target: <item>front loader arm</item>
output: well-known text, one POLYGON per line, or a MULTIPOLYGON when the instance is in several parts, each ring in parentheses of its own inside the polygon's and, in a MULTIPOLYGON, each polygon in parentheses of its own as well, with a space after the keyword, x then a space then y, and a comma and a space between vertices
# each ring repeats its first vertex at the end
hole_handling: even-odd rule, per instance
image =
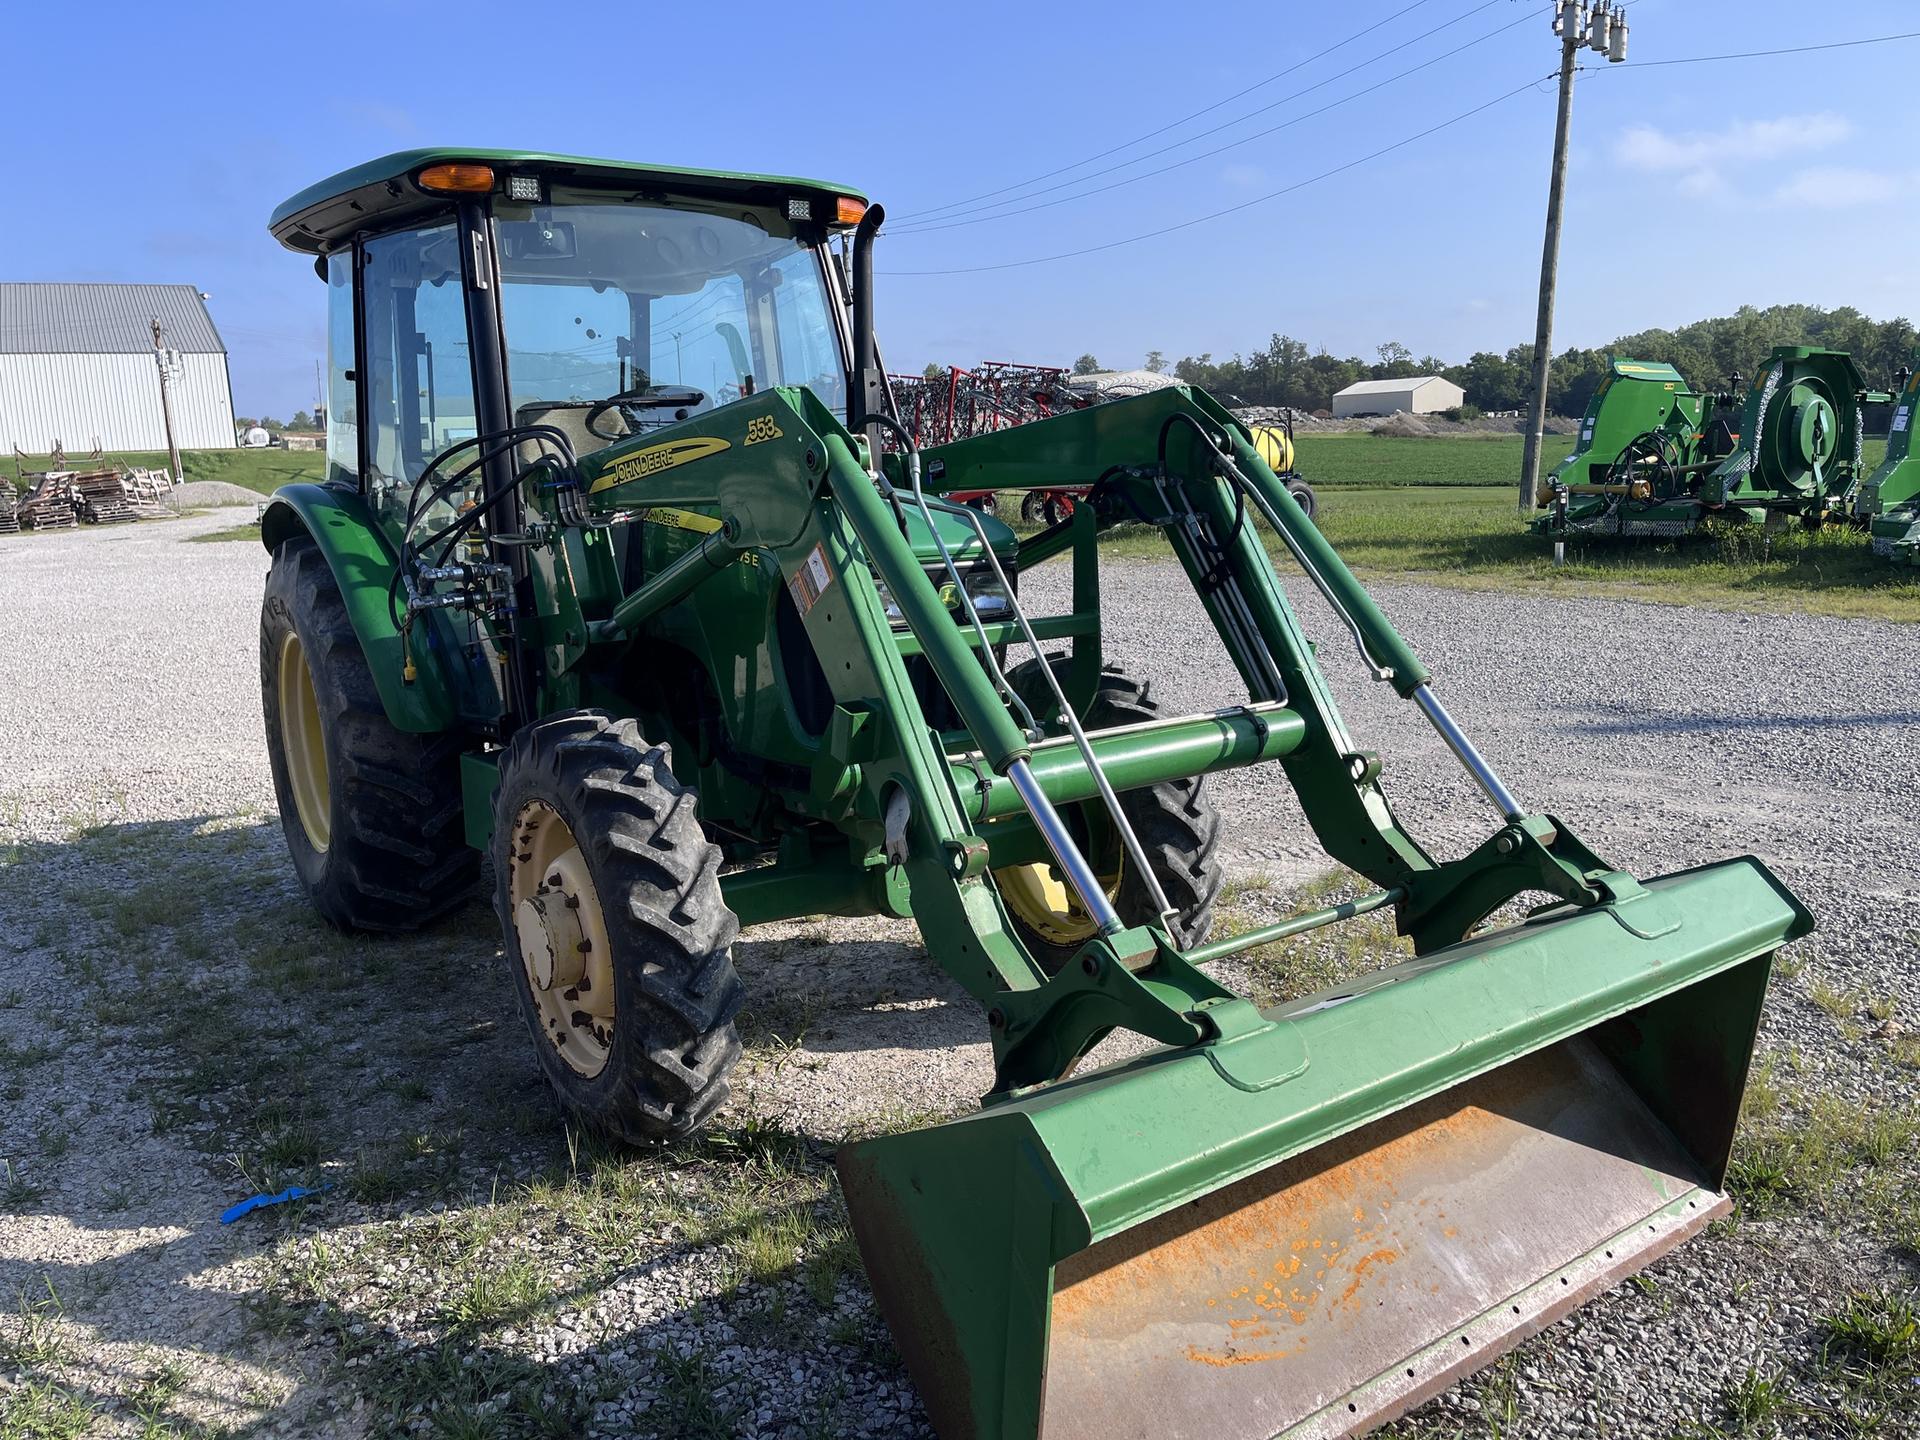
POLYGON ((946 490, 1093 484, 1102 526, 1145 519, 1163 528, 1254 699, 1282 697, 1306 722, 1304 739, 1281 761, 1313 831, 1330 857, 1386 889, 1403 890, 1399 924, 1422 952, 1460 939, 1490 912, 1528 890, 1543 890, 1586 905, 1605 898, 1594 877, 1613 872, 1557 823, 1525 815, 1455 729, 1431 691, 1432 676, 1256 451, 1247 428, 1203 392, 1179 386, 930 449, 924 457, 930 483, 946 490), (1277 538, 1334 609, 1372 675, 1422 707, 1500 806, 1506 825, 1472 856, 1437 863, 1399 823, 1379 781, 1380 759, 1354 742, 1275 568, 1265 538, 1277 538), (1239 597, 1230 615, 1225 580, 1231 577, 1239 597))

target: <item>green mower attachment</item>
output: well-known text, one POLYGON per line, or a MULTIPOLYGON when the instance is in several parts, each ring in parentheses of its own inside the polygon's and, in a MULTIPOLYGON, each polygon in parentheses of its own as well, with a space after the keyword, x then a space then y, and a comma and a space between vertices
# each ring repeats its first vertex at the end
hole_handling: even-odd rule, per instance
POLYGON ((1912 430, 1920 416, 1920 369, 1909 369, 1900 386, 1889 425, 1887 449, 1882 463, 1859 488, 1852 505, 1853 519, 1869 528, 1873 550, 1878 555, 1903 564, 1920 564, 1920 457, 1911 453, 1912 430))
MULTIPOLYGON (((1863 404, 1886 401, 1886 394, 1867 390, 1848 353, 1805 347, 1778 346, 1749 387, 1737 423, 1732 414, 1733 395, 1714 396, 1714 417, 1702 424, 1704 398, 1676 390, 1665 416, 1627 442, 1603 469, 1575 455, 1542 486, 1540 502, 1550 507, 1531 527, 1540 534, 1671 538, 1690 534, 1710 523, 1780 523, 1794 518, 1809 526, 1847 515, 1861 471, 1863 404)), ((1616 373, 1598 391, 1583 424, 1582 450, 1589 434, 1632 427, 1628 415, 1648 408, 1639 391, 1623 391, 1616 373)), ((1678 380, 1677 373, 1661 365, 1669 385, 1678 380)))
MULTIPOLYGON (((744 988, 731 960, 739 925, 824 913, 912 918, 930 956, 984 1012, 995 1077, 977 1115, 844 1146, 836 1159, 868 1277, 936 1427, 950 1438, 1357 1434, 1443 1386, 1688 1235, 1715 1214, 1773 952, 1812 918, 1754 858, 1639 882, 1520 801, 1452 719, 1429 672, 1310 521, 1245 426, 1205 393, 1180 385, 919 452, 889 404, 872 325, 873 246, 884 212, 842 186, 522 152, 414 151, 368 163, 293 197, 274 216, 275 235, 316 262, 331 305, 329 483, 279 492, 261 524, 272 556, 261 620, 262 711, 289 850, 302 887, 333 924, 409 929, 464 902, 486 850, 510 981, 544 1075, 577 1118, 632 1141, 687 1136, 726 1104, 744 988), (1440 860, 1399 824, 1381 782, 1385 761, 1351 734, 1275 564, 1280 553, 1320 595, 1373 678, 1419 708, 1495 810, 1468 853, 1440 860), (1100 535, 1123 523, 1163 533, 1237 684, 1213 709, 1175 716, 1104 653, 1100 535), (1376 887, 1362 898, 1210 940, 1225 833, 1207 776, 1275 765, 1328 858, 1376 887), (1412 959, 1265 1012, 1214 976, 1215 962, 1282 938, 1390 909, 1412 959), (1021 537, 949 493, 1062 488, 1088 495, 1060 524, 1021 537), (1070 567, 1053 614, 1030 614, 1035 569, 1070 567), (1124 1030, 1132 1048, 1096 1069, 1101 1042, 1124 1030)), ((1750 412, 1756 456, 1795 438, 1823 458, 1846 448, 1812 366, 1782 365, 1750 412)), ((1690 432, 1698 417, 1663 381, 1643 426, 1690 432)))
POLYGON ((1548 510, 1531 527, 1541 533, 1591 526, 1614 509, 1616 497, 1646 497, 1659 472, 1697 466, 1708 452, 1727 453, 1735 440, 1726 414, 1725 397, 1714 397, 1716 430, 1710 439, 1703 428, 1708 398, 1694 393, 1677 370, 1663 363, 1612 356, 1609 369, 1590 399, 1572 452, 1541 480, 1535 504, 1548 510))

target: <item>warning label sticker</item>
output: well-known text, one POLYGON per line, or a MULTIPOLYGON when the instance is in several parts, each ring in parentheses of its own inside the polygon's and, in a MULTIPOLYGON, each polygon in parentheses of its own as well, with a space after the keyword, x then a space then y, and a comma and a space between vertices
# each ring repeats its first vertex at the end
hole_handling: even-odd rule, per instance
POLYGON ((789 589, 796 607, 802 616, 806 616, 834 581, 833 573, 826 559, 822 545, 816 544, 789 582, 789 589))
POLYGON ((1891 427, 1894 432, 1904 432, 1907 427, 1909 415, 1909 408, 1903 405, 1895 413, 1891 427))

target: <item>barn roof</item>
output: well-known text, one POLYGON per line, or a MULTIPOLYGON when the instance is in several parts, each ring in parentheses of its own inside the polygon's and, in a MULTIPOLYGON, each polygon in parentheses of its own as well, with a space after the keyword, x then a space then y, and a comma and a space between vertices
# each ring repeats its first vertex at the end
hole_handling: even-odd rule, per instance
POLYGON ((151 352, 152 346, 151 321, 157 317, 163 324, 167 346, 180 352, 225 354, 227 350, 195 286, 174 284, 48 283, 0 282, 0 354, 78 353, 89 354, 151 352))
POLYGON ((1394 393, 1418 387, 1427 383, 1446 378, 1441 376, 1423 375, 1394 379, 1374 380, 1357 382, 1337 392, 1338 396, 1351 396, 1394 393))

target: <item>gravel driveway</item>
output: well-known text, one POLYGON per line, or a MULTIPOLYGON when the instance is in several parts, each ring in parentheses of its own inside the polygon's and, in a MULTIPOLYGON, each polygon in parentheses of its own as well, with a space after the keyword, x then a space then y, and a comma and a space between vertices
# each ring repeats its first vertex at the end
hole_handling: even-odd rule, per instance
MULTIPOLYGON (((266 555, 249 543, 183 543, 230 516, 0 540, 0 1393, 0 1436, 173 1433, 802 1435, 925 1434, 917 1403, 869 1302, 825 1161, 844 1135, 965 1109, 989 1075, 979 1015, 896 924, 844 920, 763 927, 744 936, 736 957, 754 993, 736 1099, 706 1141, 653 1154, 613 1153, 562 1128, 536 1075, 481 902, 432 937, 375 943, 330 935, 291 888, 260 734, 255 627, 266 555), (332 1188, 222 1227, 224 1206, 298 1180, 332 1188)), ((1836 1342, 1836 1314, 1894 1313, 1915 1294, 1920 995, 1920 642, 1898 626, 1381 584, 1375 594, 1437 674, 1436 688, 1526 805, 1558 815, 1608 859, 1644 875, 1750 851, 1767 859, 1820 917, 1779 969, 1765 1019, 1740 1213, 1398 1425, 1401 1435, 1919 1434, 1920 1387, 1888 1399, 1919 1351, 1836 1342)), ((1385 785, 1408 829, 1449 855, 1485 838, 1491 812, 1422 719, 1366 674, 1318 599, 1290 582, 1359 744, 1386 756, 1385 785)), ((1187 709, 1237 700, 1184 580, 1167 566, 1116 566, 1106 584, 1110 653, 1187 709)), ((1221 776, 1239 918, 1254 923, 1335 886, 1278 772, 1221 776)))

